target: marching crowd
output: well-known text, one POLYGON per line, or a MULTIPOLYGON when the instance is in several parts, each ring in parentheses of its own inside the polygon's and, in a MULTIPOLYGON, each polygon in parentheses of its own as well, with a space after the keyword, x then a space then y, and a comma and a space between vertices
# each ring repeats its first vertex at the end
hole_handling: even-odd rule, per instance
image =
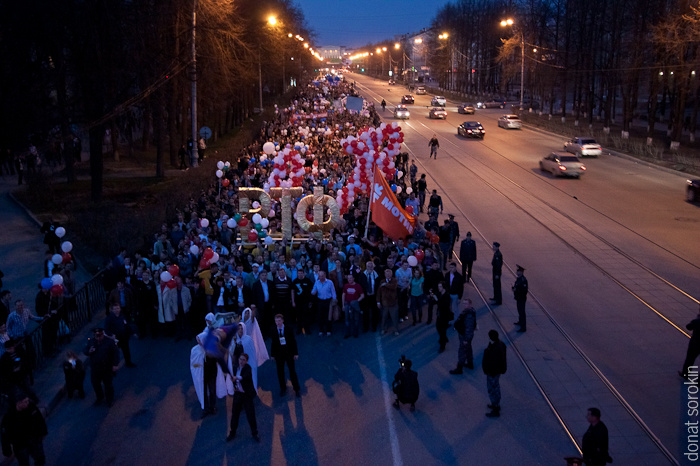
MULTIPOLYGON (((419 176, 417 166, 404 152, 396 156, 392 189, 401 205, 418 218, 412 235, 392 241, 368 216, 368 197, 356 196, 336 227, 322 238, 304 234, 295 221, 293 241, 265 239, 282 233, 282 210, 273 203, 265 231, 250 242, 238 236, 240 187, 266 187, 274 166, 263 154, 263 143, 271 141, 280 147, 301 147, 306 156, 301 186, 304 195, 311 194, 314 186, 323 186, 324 193, 334 198, 353 176, 354 156, 344 151, 342 141, 363 127, 382 124, 372 105, 357 114, 345 111, 331 104, 355 93, 352 85, 344 81, 328 85, 312 85, 299 92, 289 107, 277 110, 273 119, 263 124, 256 142, 241 150, 207 189, 200 191, 155 233, 152 249, 136 251, 126 247, 108 264, 103 283, 108 293, 108 315, 103 327, 97 328, 85 351, 90 360, 92 385, 99 402, 114 403, 112 380, 122 354, 127 367, 134 367, 128 340, 133 336, 196 340, 190 362, 195 388, 205 417, 216 413, 216 398, 233 394, 233 413, 228 441, 235 437, 241 411, 245 411, 254 438, 259 441, 253 400, 257 395, 257 368, 269 358, 276 362, 281 397, 287 393, 285 364, 296 396, 302 393, 294 365, 299 355, 295 339, 309 336, 358 338, 362 331, 398 334, 408 326, 436 324, 436 351, 446 351, 448 327, 454 326, 459 338, 456 374, 475 367, 471 343, 476 329, 476 312, 463 290, 470 279, 478 251, 469 231, 463 239, 453 214, 438 222, 444 206, 436 189, 430 190, 424 173, 419 176), (324 117, 299 118, 323 112, 324 117), (461 260, 461 270, 453 259, 455 255, 461 260), (270 339, 269 354, 264 340, 270 339)), ((492 329, 482 363, 490 398, 488 417, 500 416, 500 375, 506 372, 506 346, 492 329)), ((76 354, 70 353, 64 363, 68 393, 84 397, 83 384, 85 370, 76 354)), ((520 265, 514 292, 518 306, 520 331, 526 331, 525 302, 528 290, 520 265)), ((493 269, 494 305, 501 304, 500 273, 502 262, 498 243, 494 243, 493 269)), ((398 402, 416 403, 398 393, 398 402)), ((2 303, 12 300, 3 292, 2 303)), ((292 200, 293 211, 300 198, 292 200)), ((31 393, 27 383, 20 387, 31 393)))

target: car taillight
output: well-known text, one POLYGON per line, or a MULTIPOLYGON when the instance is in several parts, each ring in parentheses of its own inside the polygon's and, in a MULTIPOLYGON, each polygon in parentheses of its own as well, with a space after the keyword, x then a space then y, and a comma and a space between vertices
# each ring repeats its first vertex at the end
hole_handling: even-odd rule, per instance
POLYGON ((467 132, 470 133, 473 131, 470 129, 468 129, 467 132))
POLYGON ((586 167, 582 165, 580 168, 581 168, 581 170, 585 171, 586 169, 586 167))
POLYGON ((561 166, 560 164, 559 168, 560 170, 565 171, 568 169, 564 166, 561 166))

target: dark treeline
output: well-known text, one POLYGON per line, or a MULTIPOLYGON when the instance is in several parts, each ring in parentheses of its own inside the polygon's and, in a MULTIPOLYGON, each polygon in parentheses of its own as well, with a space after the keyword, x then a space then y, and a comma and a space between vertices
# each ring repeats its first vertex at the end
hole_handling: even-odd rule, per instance
MULTIPOLYGON (((119 138, 133 157, 136 149, 154 149, 157 156, 156 175, 163 176, 165 164, 175 165, 179 147, 191 136, 190 101, 192 79, 197 79, 198 105, 198 126, 210 126, 216 139, 238 125, 259 106, 259 74, 265 100, 285 92, 292 81, 301 81, 303 71, 314 59, 295 36, 309 38, 302 13, 288 0, 30 0, 22 2, 1 2, 0 8, 0 104, 3 109, 0 125, 0 146, 16 151, 26 150, 30 142, 38 146, 72 139, 71 132, 89 137, 93 200, 101 197, 103 142, 108 133, 111 138, 112 156, 119 160, 119 138), (192 71, 191 53, 193 10, 196 14, 196 75, 192 71), (270 25, 267 20, 271 14, 277 18, 276 25, 270 25)), ((68 181, 74 180, 73 156, 65 156, 68 181)))

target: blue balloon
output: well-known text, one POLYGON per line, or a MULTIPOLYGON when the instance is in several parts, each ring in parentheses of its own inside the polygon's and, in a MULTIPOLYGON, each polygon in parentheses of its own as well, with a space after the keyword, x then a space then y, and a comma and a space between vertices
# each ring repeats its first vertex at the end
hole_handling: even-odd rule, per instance
POLYGON ((328 184, 328 180, 326 179, 324 179, 323 182, 324 186, 328 184))
POLYGON ((46 290, 50 289, 53 285, 52 279, 47 277, 48 278, 43 278, 41 281, 41 287, 46 290))
POLYGON ((396 184, 392 184, 391 186, 391 190, 394 192, 398 191, 397 190, 397 188, 396 184))
POLYGON ((256 159, 254 157, 250 159, 251 164, 252 163, 255 163, 256 159))

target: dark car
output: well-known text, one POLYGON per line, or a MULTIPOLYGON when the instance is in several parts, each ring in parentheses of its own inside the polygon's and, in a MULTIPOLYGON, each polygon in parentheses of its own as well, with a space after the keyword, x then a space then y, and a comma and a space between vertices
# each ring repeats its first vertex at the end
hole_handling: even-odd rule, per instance
POLYGON ((477 108, 501 108, 501 109, 505 108, 506 104, 507 103, 503 100, 499 99, 491 99, 489 100, 477 102, 477 108))
POLYGON ((457 107, 458 113, 463 114, 475 114, 475 108, 474 104, 470 103, 463 103, 457 107))
POLYGON ((405 94, 407 95, 402 96, 401 101, 402 104, 414 104, 414 96, 410 94, 405 94))
POLYGON ((457 134, 464 137, 470 137, 479 138, 483 139, 485 135, 485 130, 480 122, 472 121, 467 121, 458 126, 457 130, 457 134))
POLYGON ((686 198, 688 202, 700 202, 700 179, 694 180, 687 180, 687 185, 686 198))

